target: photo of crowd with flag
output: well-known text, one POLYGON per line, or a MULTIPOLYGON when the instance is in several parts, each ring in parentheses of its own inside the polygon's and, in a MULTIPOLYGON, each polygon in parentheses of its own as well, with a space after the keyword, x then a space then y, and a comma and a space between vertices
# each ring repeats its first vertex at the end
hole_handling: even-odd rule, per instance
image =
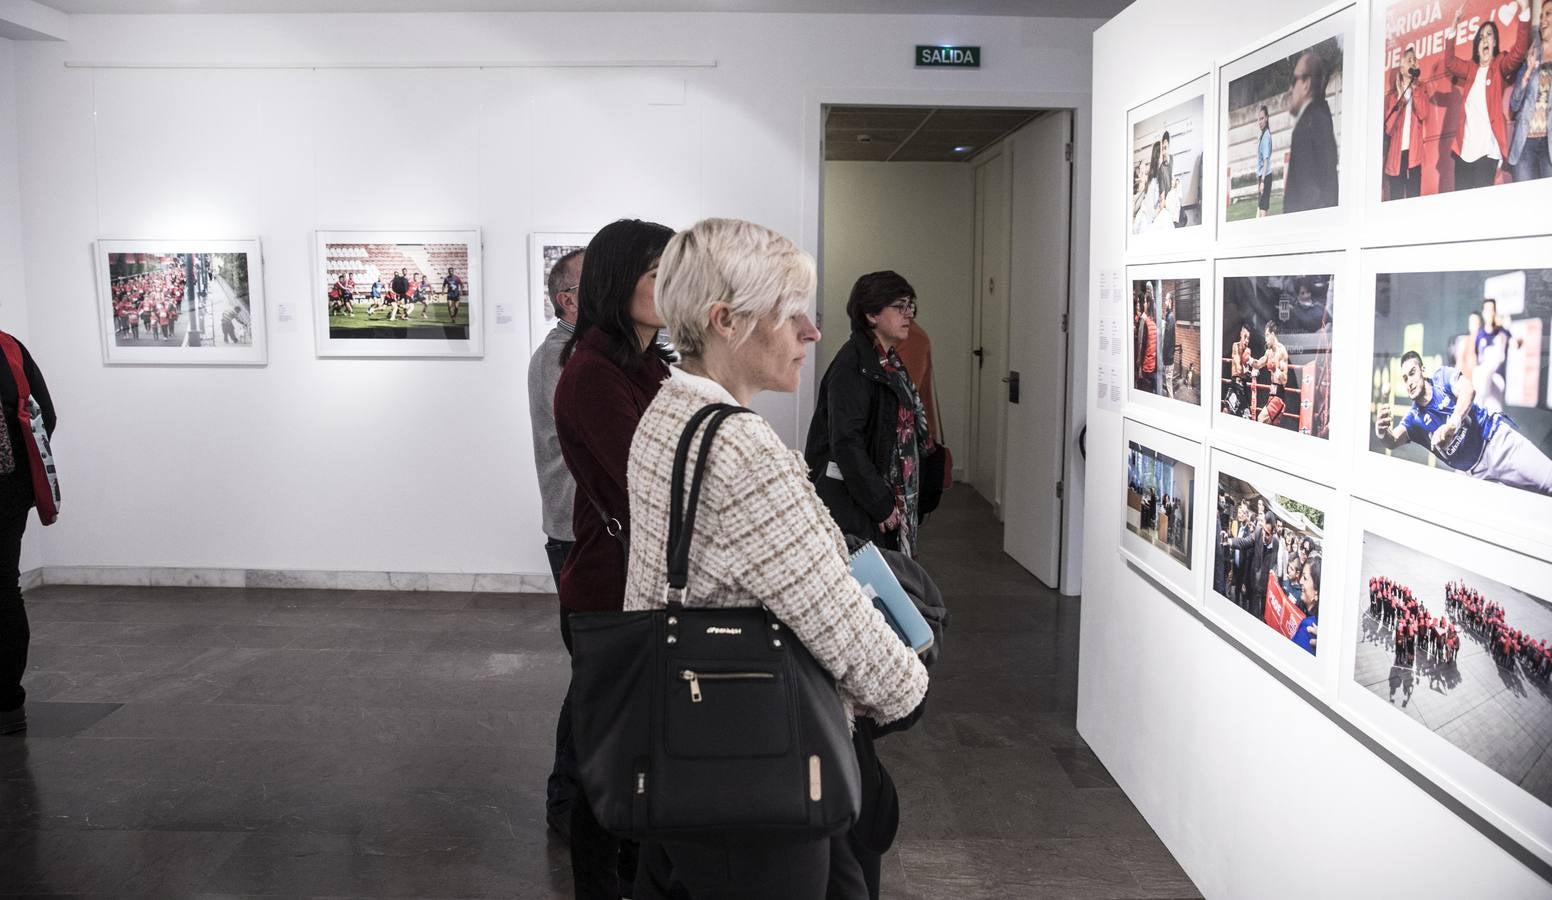
POLYGON ((210 347, 220 345, 250 346, 252 342, 248 262, 246 253, 176 253, 116 252, 108 254, 109 293, 113 322, 113 343, 119 347, 210 347))
POLYGON ((1220 318, 1219 409, 1224 414, 1323 439, 1330 437, 1331 377, 1335 277, 1330 274, 1245 276, 1224 277, 1222 285, 1223 299, 1220 318))
POLYGON ((1395 710, 1440 736, 1546 804, 1552 804, 1552 610, 1547 600, 1480 574, 1425 548, 1365 531, 1362 536, 1358 641, 1354 655, 1353 681, 1395 710))
POLYGON ((1126 528, 1136 536, 1163 551, 1187 568, 1191 568, 1191 549, 1195 468, 1136 442, 1129 442, 1127 457, 1127 491, 1126 528))
POLYGON ((1220 471, 1218 481, 1212 586, 1215 593, 1313 656, 1317 653, 1326 525, 1325 511, 1220 471))

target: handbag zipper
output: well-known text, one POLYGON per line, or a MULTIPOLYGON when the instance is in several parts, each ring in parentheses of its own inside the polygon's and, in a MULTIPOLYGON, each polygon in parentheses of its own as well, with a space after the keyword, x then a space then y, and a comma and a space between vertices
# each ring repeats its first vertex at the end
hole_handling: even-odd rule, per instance
POLYGON ((732 681, 755 680, 774 680, 775 674, 768 672, 700 672, 690 669, 680 671, 680 678, 689 684, 691 699, 693 703, 701 703, 703 699, 699 681, 732 681))

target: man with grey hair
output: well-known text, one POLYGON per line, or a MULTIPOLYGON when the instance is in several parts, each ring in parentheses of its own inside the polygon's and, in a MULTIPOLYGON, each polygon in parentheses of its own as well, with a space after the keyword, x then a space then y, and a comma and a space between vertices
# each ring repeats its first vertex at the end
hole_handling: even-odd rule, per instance
MULTIPOLYGON (((554 413, 555 390, 562 371, 561 351, 575 330, 578 307, 577 295, 584 251, 577 248, 556 261, 547 278, 547 291, 559 319, 531 359, 528 371, 529 404, 535 459, 542 500, 543 527, 547 538, 545 548, 552 574, 558 586, 561 570, 574 542, 572 519, 576 486, 562 455, 554 413)), ((557 722, 555 760, 547 785, 546 821, 561 835, 568 838, 572 804, 577 793, 577 761, 572 739, 569 694, 563 701, 557 722)), ((562 633, 569 648, 569 614, 563 606, 560 611, 562 633)))
POLYGON ((1288 110, 1295 117, 1284 181, 1283 213, 1287 213, 1335 207, 1338 202, 1338 149, 1331 110, 1325 98, 1328 76, 1326 61, 1312 49, 1301 55, 1295 65, 1289 93, 1288 110))

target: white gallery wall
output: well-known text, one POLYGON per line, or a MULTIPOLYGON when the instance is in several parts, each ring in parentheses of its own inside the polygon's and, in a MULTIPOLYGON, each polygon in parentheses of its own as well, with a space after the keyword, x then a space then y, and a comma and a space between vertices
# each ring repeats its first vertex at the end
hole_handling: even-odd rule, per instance
MULTIPOLYGON (((1089 466, 1078 723, 1080 732, 1206 896, 1270 898, 1351 897, 1547 897, 1549 888, 1541 876, 1397 770, 1166 595, 1162 588, 1122 561, 1115 549, 1125 510, 1122 419, 1088 396, 1089 466)), ((1325 6, 1317 1, 1246 0, 1225 16, 1225 7, 1202 0, 1139 0, 1094 35, 1094 173, 1089 294, 1090 318, 1125 315, 1125 303, 1100 296, 1100 274, 1124 271, 1124 238, 1129 169, 1126 127, 1128 109, 1194 79, 1263 38, 1325 6)), ((1338 232, 1335 248, 1356 252, 1359 239, 1338 232)), ((1365 55, 1361 24, 1353 66, 1365 55)), ((1360 2, 1357 16, 1364 22, 1370 8, 1360 2)))
MULTIPOLYGON (((639 216, 682 227, 711 214, 764 222, 818 252, 820 104, 827 102, 989 104, 1028 107, 1087 106, 1092 21, 898 16, 446 14, 440 15, 72 16, 69 42, 15 44, 14 94, 19 155, 21 245, 27 280, 27 336, 60 405, 64 516, 43 538, 41 563, 53 568, 130 567, 214 568, 432 573, 545 573, 524 384, 528 356, 526 240, 532 230, 590 231, 619 216, 639 216), (406 227, 475 224, 483 230, 485 310, 500 302, 520 312, 509 327, 489 324, 483 360, 318 360, 311 328, 311 232, 320 227, 406 227), (262 368, 104 368, 94 304, 91 242, 98 237, 261 237, 269 321, 269 364, 262 368), (914 43, 981 44, 987 62, 979 72, 913 70, 909 58, 914 43)), ((800 441, 812 403, 812 376, 799 396, 764 396, 755 403, 789 442, 800 441)))
POLYGON ((974 278, 973 264, 975 191, 973 166, 963 162, 861 162, 839 161, 824 164, 823 281, 820 294, 823 318, 818 365, 819 376, 851 334, 845 306, 857 276, 882 269, 895 269, 915 287, 919 300, 918 318, 932 340, 934 377, 944 440, 950 448, 968 448, 974 278))

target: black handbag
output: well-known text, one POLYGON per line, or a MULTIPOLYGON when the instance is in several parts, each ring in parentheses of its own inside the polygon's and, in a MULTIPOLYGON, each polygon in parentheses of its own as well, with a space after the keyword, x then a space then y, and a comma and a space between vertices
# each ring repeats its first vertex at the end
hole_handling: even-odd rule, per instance
POLYGON ((571 698, 573 731, 583 789, 599 823, 613 834, 644 841, 689 841, 752 837, 799 841, 824 837, 849 829, 859 813, 861 789, 859 769, 844 710, 832 677, 767 608, 708 609, 684 607, 696 506, 715 431, 728 416, 750 410, 715 403, 697 412, 680 438, 673 466, 665 610, 573 614, 570 619, 573 640, 571 698), (708 417, 687 499, 682 499, 689 449, 697 429, 708 417))

